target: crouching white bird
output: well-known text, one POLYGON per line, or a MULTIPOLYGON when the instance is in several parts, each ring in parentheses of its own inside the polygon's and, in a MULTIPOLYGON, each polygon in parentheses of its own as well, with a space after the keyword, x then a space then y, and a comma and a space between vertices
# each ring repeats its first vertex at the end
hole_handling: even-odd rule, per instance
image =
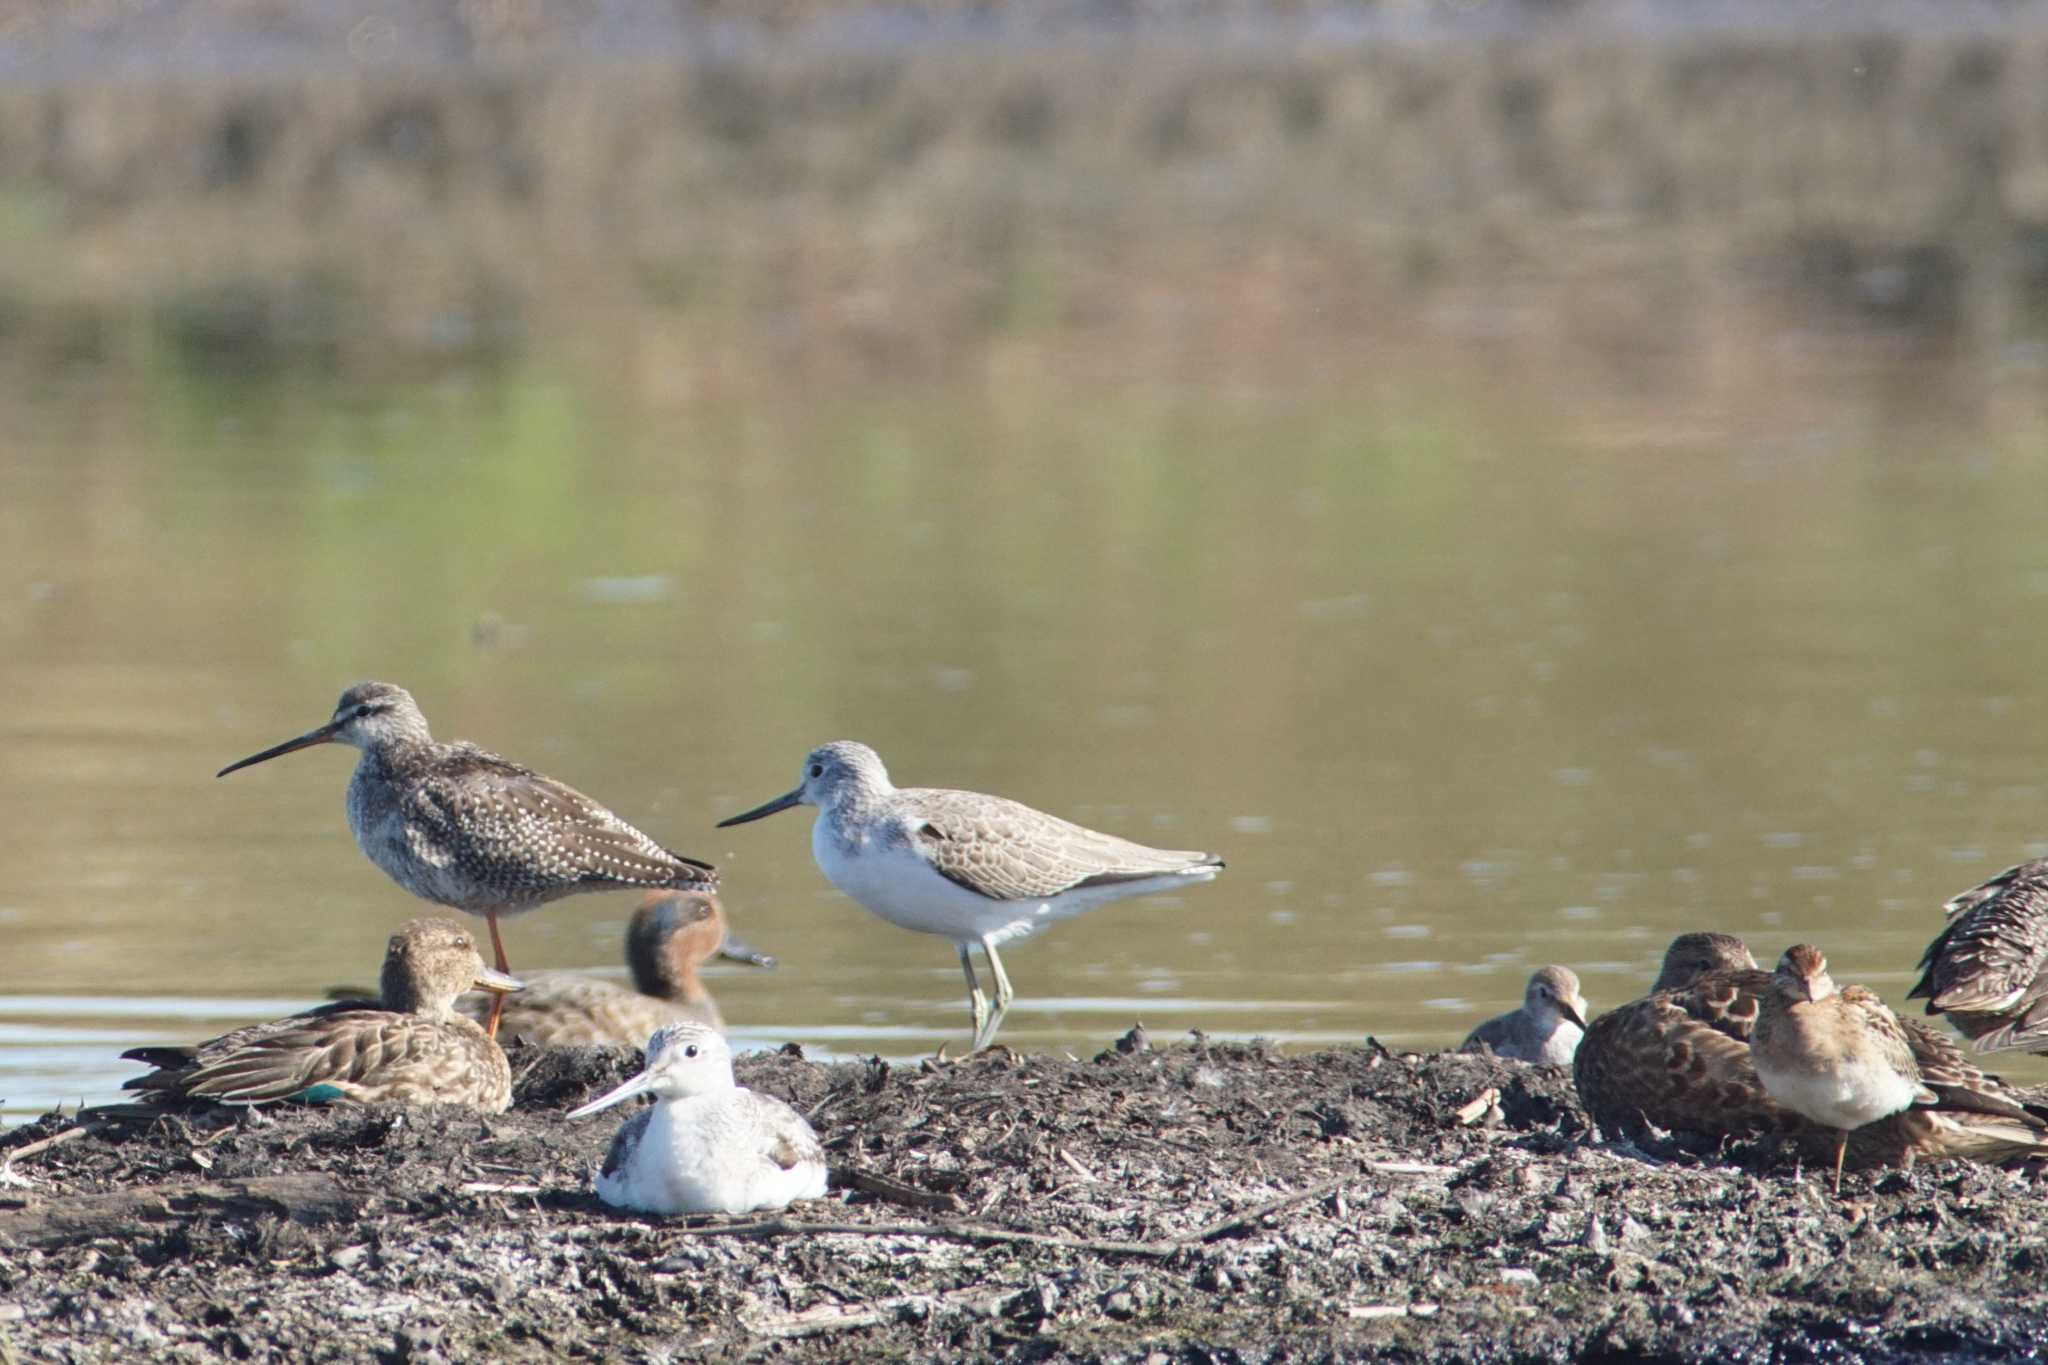
POLYGON ((658 1103, 629 1119, 616 1133, 594 1186, 601 1200, 614 1207, 657 1214, 737 1213, 783 1208, 795 1200, 824 1197, 828 1169, 819 1139, 804 1118, 784 1102, 738 1086, 733 1075, 731 1049, 721 1034, 702 1023, 685 1022, 662 1027, 649 1038, 644 1069, 636 1076, 566 1117, 581 1118, 643 1093, 655 1095, 658 1103))

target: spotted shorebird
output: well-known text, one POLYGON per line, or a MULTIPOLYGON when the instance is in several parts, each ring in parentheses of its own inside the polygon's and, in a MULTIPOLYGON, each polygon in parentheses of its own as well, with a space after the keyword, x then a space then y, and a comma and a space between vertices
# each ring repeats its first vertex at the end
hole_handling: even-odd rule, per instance
POLYGON ((1927 998, 1927 1014, 1946 1014, 1951 1024, 1983 1051, 2010 1049, 2048 1051, 2048 860, 2035 860, 2011 868, 1946 902, 1947 925, 1928 947, 1919 962, 1924 973, 1908 998, 1927 998))
MULTIPOLYGON (((572 972, 544 971, 524 974, 525 989, 506 1001, 499 1029, 504 1035, 542 1044, 618 1044, 641 1047, 651 1033, 670 1023, 695 1022, 723 1032, 724 1024, 719 1009, 697 974, 701 965, 719 953, 727 931, 718 895, 708 891, 657 891, 646 895, 628 925, 625 954, 632 980, 631 986, 572 972)), ((478 995, 458 1001, 458 1009, 476 1019, 489 1013, 489 1001, 478 995)))
POLYGON ((973 791, 894 787, 878 754, 862 743, 838 740, 813 750, 804 761, 800 785, 789 793, 719 823, 724 829, 802 804, 818 808, 811 843, 818 867, 837 888, 889 923, 953 940, 967 982, 974 1029, 973 1052, 990 1046, 1015 996, 997 950, 1048 925, 1118 899, 1178 889, 1214 878, 1224 864, 1212 853, 1154 849, 1079 826, 1011 800, 973 791), (970 950, 977 945, 985 955, 996 987, 992 1010, 976 976, 970 950))
MULTIPOLYGON (((625 888, 709 888, 717 882, 711 865, 669 851, 579 791, 466 742, 437 743, 411 695, 396 685, 365 681, 345 691, 326 725, 222 768, 217 777, 297 750, 327 743, 346 744, 361 751, 347 794, 347 818, 361 851, 394 880, 420 898, 486 918, 498 970, 510 969, 497 920, 577 893, 625 888)), ((499 1018, 495 1008, 485 1028, 494 1038, 499 1018)))
POLYGON ((520 989, 518 981, 485 967, 469 929, 449 918, 424 918, 409 922, 391 937, 381 974, 380 999, 336 1003, 280 1020, 247 1026, 193 1047, 138 1047, 121 1055, 158 1068, 124 1085, 160 1098, 248 1105, 285 1100, 470 1104, 495 1114, 510 1103, 511 1079, 506 1056, 477 1024, 452 1010, 456 996, 475 985, 499 994, 520 989))
MULTIPOLYGON (((1773 1098, 1758 1074, 1750 1046, 1765 1001, 1775 989, 1772 974, 1758 970, 1745 944, 1733 935, 1695 933, 1674 939, 1653 993, 1592 1019, 1574 1059, 1574 1082, 1590 1116, 1609 1134, 1630 1136, 1675 1131, 1716 1140, 1783 1135, 1816 1157, 1835 1157, 1842 1133, 1773 1098)), ((2048 1106, 1973 1065, 1951 1039, 1915 1020, 1894 1015, 1935 1106, 1917 1105, 1850 1131, 1846 1148, 1859 1164, 1965 1159, 1996 1163, 2048 1154, 2048 1106)))
POLYGON ((818 1138, 805 1119, 783 1101, 737 1086, 728 1042, 714 1029, 696 1022, 663 1026, 646 1043, 646 1065, 639 1075, 566 1116, 573 1120, 641 1094, 653 1094, 658 1102, 629 1119, 616 1133, 595 1183, 599 1198, 613 1207, 660 1214, 733 1213, 782 1208, 796 1200, 824 1197, 828 1167, 818 1138))
POLYGON ((1503 1058, 1543 1065, 1569 1066, 1584 1033, 1586 1004, 1579 992, 1579 978, 1567 967, 1551 965, 1534 972, 1527 984, 1524 1003, 1519 1009, 1488 1020, 1473 1030, 1460 1047, 1465 1052, 1486 1051, 1503 1058))

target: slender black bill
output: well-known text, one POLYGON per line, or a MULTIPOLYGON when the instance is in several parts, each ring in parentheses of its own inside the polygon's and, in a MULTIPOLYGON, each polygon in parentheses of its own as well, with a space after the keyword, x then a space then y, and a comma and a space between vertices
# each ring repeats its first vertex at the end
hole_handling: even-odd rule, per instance
MULTIPOLYGON (((799 788, 753 809, 718 822, 717 828, 724 828, 754 821, 800 804, 804 789, 799 788)), ((258 755, 259 759, 269 755, 258 755)))
POLYGON ((216 774, 217 778, 226 776, 236 771, 301 749, 332 742, 341 725, 337 722, 331 722, 308 733, 265 750, 228 765, 216 774))
POLYGON ((1560 1010, 1566 1018, 1580 1028, 1582 1032, 1586 1030, 1588 1026, 1580 1012, 1570 1000, 1558 999, 1558 1005, 1560 1010))

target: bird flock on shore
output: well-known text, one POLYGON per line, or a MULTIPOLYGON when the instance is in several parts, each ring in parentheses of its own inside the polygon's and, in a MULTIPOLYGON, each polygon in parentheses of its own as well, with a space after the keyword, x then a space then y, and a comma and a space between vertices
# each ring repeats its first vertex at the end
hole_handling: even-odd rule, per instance
MULTIPOLYGON (((453 1101, 500 1113, 512 1103, 512 1077, 499 1034, 537 1044, 622 1043, 645 1048, 641 1072, 567 1115, 574 1120, 643 1095, 654 1099, 618 1129, 594 1186, 615 1207, 654 1213, 748 1212, 824 1195, 828 1166, 816 1132, 788 1104, 737 1086, 722 1020, 697 971, 716 954, 770 961, 730 940, 712 865, 670 850, 573 788, 467 743, 438 743, 405 689, 371 681, 347 689, 324 725, 223 768, 220 776, 317 744, 345 743, 361 754, 346 794, 348 823, 365 856, 418 898, 484 919, 493 961, 459 920, 416 918, 392 935, 377 989, 189 1047, 142 1047, 123 1054, 153 1069, 127 1083, 142 1105, 453 1101), (631 987, 565 972, 512 977, 499 921, 573 894, 625 889, 645 892, 625 939, 631 987)), ((1862 986, 1837 986, 1818 947, 1793 944, 1766 973, 1738 937, 1704 932, 1678 936, 1646 995, 1594 1017, 1570 968, 1549 965, 1531 975, 1523 1006, 1474 1029, 1463 1048, 1533 1065, 1569 1066, 1587 1114, 1612 1139, 1775 1139, 1830 1167, 1839 1194, 1845 1167, 1962 1159, 2000 1164, 2048 1156, 2048 1101, 1977 1067, 1950 1034, 1894 1011, 1862 986)), ((804 804, 815 808, 812 855, 830 882, 886 922, 954 942, 968 990, 973 1052, 990 1047, 1015 996, 998 949, 1056 922, 1112 901, 1213 880, 1224 864, 1209 852, 1149 848, 983 792, 895 787, 879 756, 864 744, 838 740, 810 751, 790 792, 720 823, 735 827, 804 804), (993 999, 975 971, 975 950, 985 958, 993 999)), ((1951 900, 1913 991, 1980 1051, 2048 1049, 2048 859, 2014 867, 1951 900)))

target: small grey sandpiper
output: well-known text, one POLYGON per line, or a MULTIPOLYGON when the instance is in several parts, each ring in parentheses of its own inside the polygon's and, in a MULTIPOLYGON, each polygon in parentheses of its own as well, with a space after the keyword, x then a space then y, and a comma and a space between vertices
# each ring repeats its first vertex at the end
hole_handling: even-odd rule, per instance
POLYGON ((510 1106, 511 1076, 505 1053, 472 1021, 453 1012, 455 998, 474 984, 498 995, 521 988, 518 981, 485 967, 469 929, 450 918, 422 918, 407 923, 389 939, 378 999, 341 1002, 279 1020, 250 1025, 193 1047, 138 1047, 121 1055, 158 1069, 124 1084, 161 1100, 193 1100, 245 1106, 293 1099, 315 1102, 467 1103, 495 1114, 510 1106))
POLYGON ((1567 967, 1552 965, 1537 970, 1527 982, 1524 1004, 1517 1010, 1489 1019, 1474 1029, 1461 1046, 1462 1052, 1489 1051, 1499 1057, 1542 1065, 1569 1066, 1584 1034, 1586 1006, 1576 974, 1567 967))
MULTIPOLYGON (((217 777, 315 744, 342 743, 361 751, 347 794, 347 818, 357 843, 368 858, 414 896, 486 918, 499 971, 510 968, 497 924, 499 916, 520 913, 573 894, 625 888, 701 888, 717 884, 712 866, 668 850, 602 806, 566 785, 465 742, 438 743, 409 692, 395 685, 371 680, 343 692, 329 721, 312 731, 226 766, 217 777)), ((499 1008, 494 1008, 485 1030, 495 1038, 499 1008)))
POLYGON ((888 923, 953 940, 968 984, 976 1052, 990 1046, 1014 995, 997 949, 1055 922, 1122 898, 1180 889, 1215 877, 1224 863, 1207 852, 1160 850, 1091 830, 1002 797, 971 791, 895 787, 877 753, 862 743, 835 740, 807 755, 797 789, 719 823, 724 829, 800 805, 818 808, 811 841, 816 864, 837 888, 888 923), (977 945, 986 957, 996 988, 992 1010, 974 971, 970 950, 977 945))

